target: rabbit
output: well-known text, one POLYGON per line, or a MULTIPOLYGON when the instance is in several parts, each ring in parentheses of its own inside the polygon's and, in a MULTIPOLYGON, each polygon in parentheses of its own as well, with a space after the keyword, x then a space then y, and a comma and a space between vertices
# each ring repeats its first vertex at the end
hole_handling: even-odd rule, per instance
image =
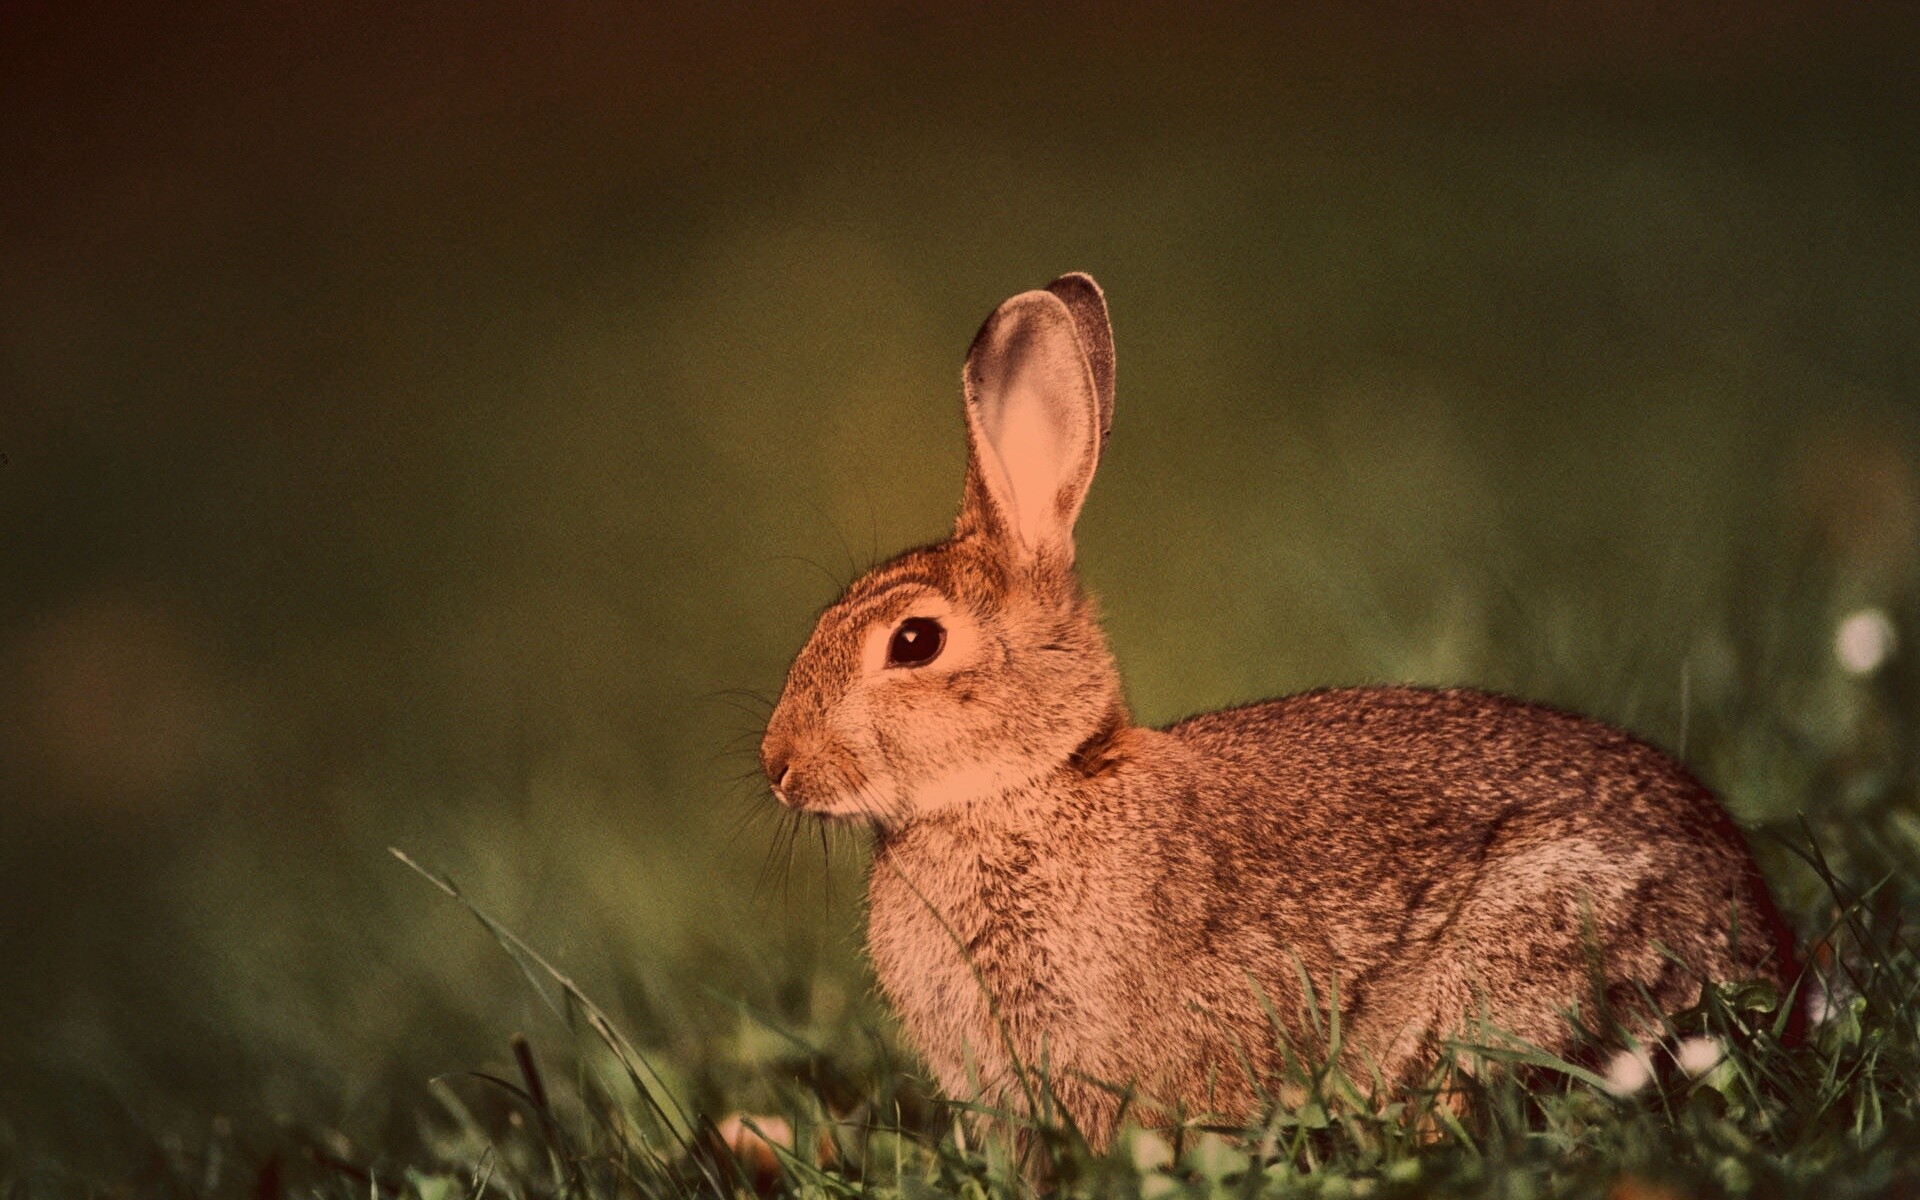
POLYGON ((1786 980, 1794 968, 1790 942, 1744 841, 1703 784, 1659 750, 1599 721, 1481 691, 1403 687, 1336 687, 1189 717, 1163 729, 1134 725, 1093 603, 1076 578, 1073 530, 1112 425, 1115 361, 1105 296, 1091 277, 1076 272, 1002 302, 976 334, 962 370, 968 458, 960 512, 949 540, 909 550, 858 579, 820 615, 769 718, 759 756, 776 800, 795 811, 871 827, 867 946, 879 987, 943 1092, 1029 1114, 1051 1102, 1098 1148, 1109 1143, 1119 1119, 1251 1118, 1286 1087, 1287 1055, 1333 1051, 1315 1011, 1338 1007, 1341 1064, 1383 1102, 1420 1086, 1479 1021, 1550 1053, 1567 1054, 1598 1008, 1640 1038, 1657 1037, 1659 1016, 1696 1003, 1705 980, 1786 980))

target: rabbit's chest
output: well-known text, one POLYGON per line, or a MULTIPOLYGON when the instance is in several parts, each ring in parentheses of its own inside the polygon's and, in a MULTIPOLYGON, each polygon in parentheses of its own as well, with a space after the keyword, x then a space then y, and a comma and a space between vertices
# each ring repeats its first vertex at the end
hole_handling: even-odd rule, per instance
POLYGON ((921 845, 892 846, 875 858, 869 888, 869 948, 877 976, 909 1034, 949 1089, 964 1090, 969 1063, 986 1084, 1011 1066, 1010 1055, 1037 1062, 1043 1045, 1054 1062, 1097 1055, 1095 1044, 1110 1023, 1101 1011, 1112 973, 1088 903, 1085 873, 1031 840, 1009 839, 985 845, 943 845, 930 837, 921 845))

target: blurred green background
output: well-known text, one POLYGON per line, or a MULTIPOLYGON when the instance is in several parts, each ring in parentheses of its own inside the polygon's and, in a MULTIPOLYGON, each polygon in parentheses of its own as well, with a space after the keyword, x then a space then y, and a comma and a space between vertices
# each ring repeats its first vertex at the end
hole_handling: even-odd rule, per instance
POLYGON ((1874 689, 1915 687, 1908 660, 1856 679, 1833 659, 1835 623, 1859 609, 1914 616, 1920 377, 1920 8, 1446 5, 797 7, 355 2, 322 6, 8 4, 0 24, 0 1155, 43 1144, 110 1160, 160 1132, 224 1118, 319 1125, 371 1138, 427 1076, 499 1059, 506 1033, 539 1020, 529 990, 471 920, 385 854, 391 844, 452 875, 653 1041, 704 1037, 731 995, 810 1012, 860 1004, 858 842, 784 844, 752 767, 760 710, 821 605, 876 556, 942 534, 957 503, 963 457, 957 367, 977 323, 1001 297, 1078 268, 1107 286, 1120 354, 1116 433, 1081 525, 1082 557, 1143 720, 1339 681, 1473 682, 1586 708, 1684 753, 1746 820, 1846 819, 1848 792, 1808 762, 1863 761, 1883 790, 1912 766, 1875 750, 1874 689))

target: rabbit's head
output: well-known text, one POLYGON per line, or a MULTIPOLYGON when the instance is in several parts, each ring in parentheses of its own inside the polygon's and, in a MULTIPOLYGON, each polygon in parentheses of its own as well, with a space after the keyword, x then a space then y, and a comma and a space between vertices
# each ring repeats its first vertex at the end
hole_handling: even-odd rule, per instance
POLYGON ((885 825, 1018 792, 1076 761, 1092 770, 1099 746, 1128 720, 1105 640, 1073 570, 1073 526, 1098 462, 1112 413, 1113 353, 1104 299, 1091 277, 1075 274, 1006 300, 984 323, 969 352, 963 374, 969 457, 961 510, 952 539, 908 552, 862 576, 824 612, 792 667, 762 743, 761 760, 777 798, 789 807, 826 816, 867 819, 885 825))

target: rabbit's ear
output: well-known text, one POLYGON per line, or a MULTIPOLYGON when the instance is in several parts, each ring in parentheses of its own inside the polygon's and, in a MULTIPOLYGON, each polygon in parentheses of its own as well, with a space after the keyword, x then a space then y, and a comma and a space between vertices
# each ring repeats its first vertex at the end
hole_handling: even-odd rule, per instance
POLYGON ((1073 272, 1061 276, 1048 285, 1046 290, 1059 297, 1067 306, 1074 319, 1076 332, 1090 368, 1099 402, 1099 427, 1102 452, 1110 434, 1113 420, 1115 388, 1115 353, 1109 314, 1102 290, 1090 274, 1073 272))
POLYGON ((968 478, 957 532, 984 529, 1001 538, 1012 557, 1025 561, 1043 553, 1072 561, 1072 528, 1098 462, 1100 441, 1100 405, 1093 370, 1082 347, 1068 303, 1052 292, 1035 290, 1009 298, 987 319, 972 344, 963 373, 970 446, 968 478))

